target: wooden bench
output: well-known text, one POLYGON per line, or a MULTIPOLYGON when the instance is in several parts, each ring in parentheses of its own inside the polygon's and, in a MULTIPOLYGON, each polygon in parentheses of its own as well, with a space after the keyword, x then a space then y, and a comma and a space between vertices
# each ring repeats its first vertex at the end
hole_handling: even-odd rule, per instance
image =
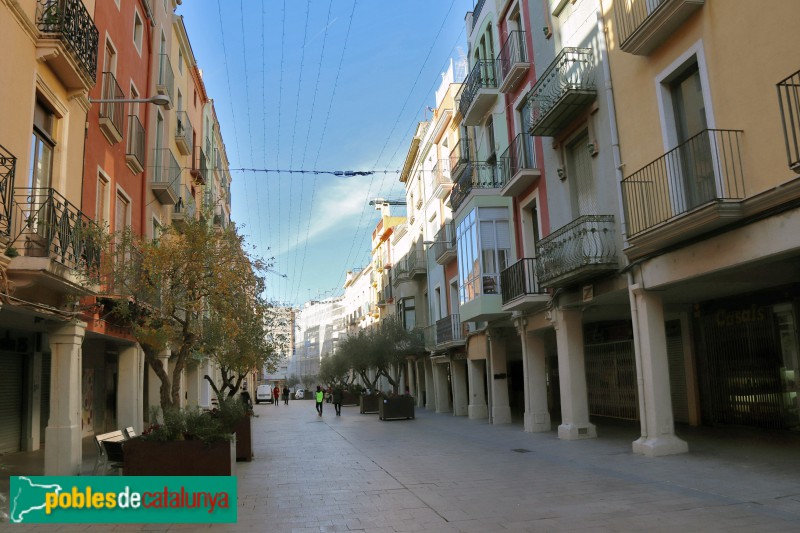
MULTIPOLYGON (((120 467, 121 459, 113 458, 112 460, 107 452, 106 442, 114 443, 118 443, 119 457, 121 457, 121 443, 127 440, 125 435, 122 431, 118 430, 103 434, 95 435, 95 441, 98 453, 94 469, 92 474, 97 474, 100 470, 102 464, 104 473, 110 467, 120 467), (114 463, 109 463, 110 458, 114 463)), ((117 455, 115 448, 115 457, 117 455)))

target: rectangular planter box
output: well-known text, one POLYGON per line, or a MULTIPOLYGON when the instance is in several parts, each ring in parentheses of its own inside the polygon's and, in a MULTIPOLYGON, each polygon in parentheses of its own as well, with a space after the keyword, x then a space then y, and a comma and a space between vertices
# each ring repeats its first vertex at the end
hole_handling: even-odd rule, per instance
POLYGON ((247 416, 238 423, 234 429, 236 437, 236 460, 251 461, 253 457, 252 446, 252 416, 247 416))
POLYGON ((123 447, 124 459, 123 474, 134 476, 227 476, 236 475, 236 440, 218 442, 207 445, 200 440, 189 440, 162 442, 145 440, 136 438, 125 442, 123 447))
POLYGON ((414 402, 413 396, 398 396, 400 397, 384 398, 379 405, 379 419, 383 420, 392 419, 415 419, 414 402))
POLYGON ((379 397, 375 395, 360 395, 360 414, 377 413, 379 410, 379 397))
POLYGON ((348 391, 344 391, 342 399, 342 405, 359 405, 359 397, 356 395, 348 391))

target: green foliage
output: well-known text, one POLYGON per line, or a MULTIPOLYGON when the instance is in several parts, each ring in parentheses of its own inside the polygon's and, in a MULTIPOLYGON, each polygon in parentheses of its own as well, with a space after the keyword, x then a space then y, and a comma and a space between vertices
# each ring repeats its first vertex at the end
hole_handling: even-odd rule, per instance
MULTIPOLYGON (((231 440, 235 426, 248 414, 244 403, 234 398, 227 398, 219 402, 219 408, 208 411, 195 407, 183 409, 169 408, 163 411, 163 423, 152 423, 142 434, 141 438, 161 442, 196 439, 208 444, 215 442, 231 440)), ((151 420, 156 420, 160 412, 159 407, 153 407, 151 411, 151 420)))

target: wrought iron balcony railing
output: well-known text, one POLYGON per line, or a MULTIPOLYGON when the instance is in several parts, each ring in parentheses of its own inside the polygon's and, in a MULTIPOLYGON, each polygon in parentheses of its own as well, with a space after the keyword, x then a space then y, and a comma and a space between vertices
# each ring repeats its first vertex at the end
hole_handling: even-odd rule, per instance
POLYGON ((479 18, 482 10, 486 0, 478 0, 478 1, 473 10, 472 28, 474 29, 475 25, 476 25, 479 18))
POLYGON ((616 269, 618 262, 615 238, 614 215, 584 215, 540 240, 537 246, 536 274, 541 287, 561 287, 603 271, 616 269))
POLYGON ((697 10, 703 6, 705 0, 627 0, 623 2, 615 2, 614 7, 618 41, 621 49, 626 52, 639 55, 648 55, 666 39, 675 32, 677 28, 697 10))
POLYGON ((795 172, 800 173, 800 70, 777 84, 778 94, 787 155, 789 167, 795 172))
POLYGON ((455 252, 456 243, 454 223, 451 221, 444 224, 434 237, 434 242, 433 246, 434 256, 437 261, 448 252, 455 252))
POLYGON ((634 236, 653 227, 710 202, 743 199, 745 194, 740 143, 742 130, 705 130, 624 179, 621 184, 629 237, 634 236))
POLYGON ((590 102, 596 98, 595 67, 592 48, 563 48, 541 76, 530 93, 531 126, 530 133, 539 136, 552 136, 568 123, 590 102))
POLYGON ((145 157, 146 134, 142 124, 137 115, 130 115, 128 118, 128 136, 126 148, 126 158, 129 164, 133 166, 137 173, 143 170, 145 162, 145 157))
POLYGON ((181 219, 194 218, 196 213, 196 202, 194 196, 191 191, 191 186, 184 184, 181 196, 179 198, 178 202, 174 205, 173 212, 174 215, 179 215, 181 219))
POLYGON ((176 114, 176 120, 177 118, 175 136, 176 144, 183 155, 188 155, 191 153, 193 146, 193 128, 187 112, 185 111, 178 111, 176 114))
POLYGON ((159 69, 156 87, 157 91, 161 94, 168 95, 174 103, 174 73, 168 54, 159 54, 159 69))
POLYGON ((13 234, 12 242, 22 255, 29 257, 46 257, 85 276, 88 281, 99 282, 102 241, 102 229, 57 191, 51 188, 15 188, 13 198, 13 234))
POLYGON ((538 165, 535 151, 533 147, 533 139, 528 133, 521 133, 514 138, 507 148, 501 155, 498 162, 500 187, 504 187, 520 170, 527 169, 537 169, 538 165))
MULTIPOLYGON (((123 131, 124 117, 124 102, 104 102, 100 104, 99 115, 101 122, 106 122, 116 130, 111 134, 117 139, 121 139, 123 131)), ((119 100, 124 98, 124 94, 113 73, 109 72, 103 72, 102 91, 102 99, 108 99, 119 100)))
POLYGON ((546 291, 538 285, 536 278, 536 258, 523 258, 502 271, 500 276, 502 301, 504 305, 509 302, 528 295, 544 294, 546 291))
POLYGON ((437 345, 440 345, 452 342, 462 341, 464 340, 463 329, 459 314, 452 314, 436 321, 436 337, 437 345))
POLYGON ((195 147, 195 151, 192 174, 195 178, 195 181, 204 184, 211 184, 212 180, 210 180, 209 164, 206 156, 206 152, 200 146, 195 147))
POLYGON ((500 188, 501 184, 497 164, 482 162, 470 162, 459 179, 454 185, 450 196, 452 209, 456 211, 473 189, 483 189, 500 188))
POLYGON ((516 30, 510 32, 506 41, 500 51, 498 58, 499 83, 502 84, 511 73, 514 65, 528 63, 527 50, 525 43, 525 32, 520 30, 516 30))
POLYGON ((458 175, 459 171, 469 162, 469 138, 461 138, 454 146, 449 155, 449 166, 452 178, 458 175))
POLYGON ((43 37, 54 37, 62 41, 71 52, 86 74, 91 78, 92 82, 96 81, 98 44, 99 40, 99 32, 83 2, 79 0, 37 0, 37 26, 43 37))
POLYGON ((464 87, 459 104, 459 111, 462 116, 466 116, 469 109, 478 93, 481 89, 496 89, 498 84, 496 70, 496 60, 478 60, 473 67, 464 83, 464 87))
POLYGON ((12 212, 12 204, 15 172, 17 158, 0 144, 0 235, 8 237, 11 231, 10 217, 12 212))

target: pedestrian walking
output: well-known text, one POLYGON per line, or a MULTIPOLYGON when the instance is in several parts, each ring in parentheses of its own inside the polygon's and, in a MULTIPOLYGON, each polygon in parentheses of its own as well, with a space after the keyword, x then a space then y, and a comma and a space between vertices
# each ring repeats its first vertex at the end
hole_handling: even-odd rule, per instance
POLYGON ((337 385, 333 390, 332 394, 332 398, 335 409, 336 416, 341 416, 341 407, 343 396, 343 391, 340 385, 337 385))
POLYGON ((285 406, 286 405, 288 405, 290 392, 288 386, 284 386, 282 393, 285 406))
POLYGON ((318 384, 315 394, 316 408, 318 416, 322 417, 324 397, 324 392, 318 384))
POLYGON ((273 403, 276 407, 278 404, 280 394, 280 390, 278 386, 276 384, 273 390, 272 391, 273 399, 273 403))

